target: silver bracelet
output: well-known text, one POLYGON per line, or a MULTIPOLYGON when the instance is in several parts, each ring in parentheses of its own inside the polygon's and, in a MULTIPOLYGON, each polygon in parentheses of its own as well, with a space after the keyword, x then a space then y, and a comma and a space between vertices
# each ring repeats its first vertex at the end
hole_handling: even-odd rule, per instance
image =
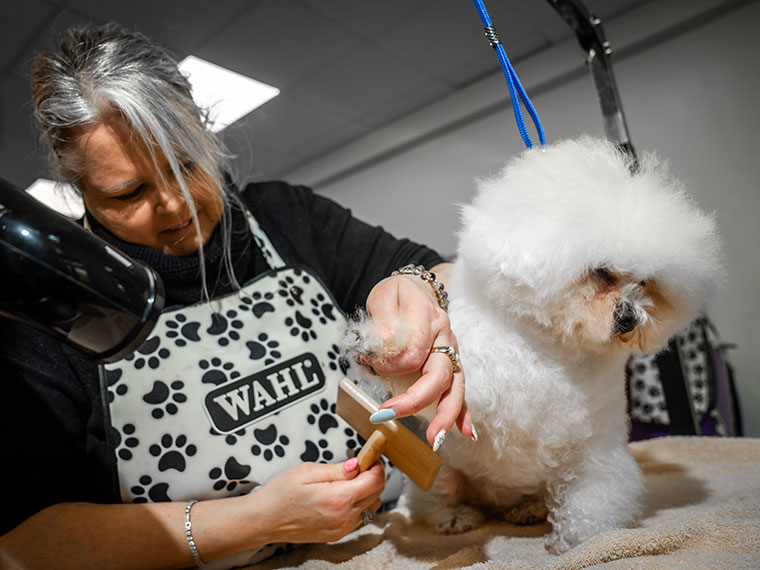
POLYGON ((449 302, 447 293, 444 289, 444 284, 436 280, 435 274, 426 270, 422 265, 417 265, 409 264, 391 273, 391 276, 404 275, 416 275, 431 285, 439 306, 445 311, 448 311, 449 302))
POLYGON ((203 563, 201 559, 194 539, 192 533, 192 525, 190 517, 191 508, 199 500, 192 499, 187 502, 185 506, 185 532, 188 545, 195 563, 197 567, 201 567, 203 563))

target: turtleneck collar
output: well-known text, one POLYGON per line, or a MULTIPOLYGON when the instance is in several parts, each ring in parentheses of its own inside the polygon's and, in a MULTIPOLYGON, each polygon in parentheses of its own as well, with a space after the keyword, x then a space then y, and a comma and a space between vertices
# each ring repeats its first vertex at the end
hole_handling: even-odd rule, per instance
MULTIPOLYGON (((224 262, 224 239, 230 239, 232 264, 238 281, 242 284, 255 274, 256 258, 263 259, 251 236, 243 206, 236 200, 231 200, 231 205, 228 210, 230 223, 229 233, 224 231, 221 219, 203 249, 205 265, 207 289, 211 298, 233 290, 224 262), (256 251, 255 255, 249 254, 252 249, 256 251)), ((202 289, 200 255, 196 254, 183 257, 168 255, 149 247, 135 244, 121 240, 86 212, 87 220, 93 233, 129 256, 145 263, 153 268, 161 277, 165 289, 167 306, 192 304, 202 300, 202 289)))

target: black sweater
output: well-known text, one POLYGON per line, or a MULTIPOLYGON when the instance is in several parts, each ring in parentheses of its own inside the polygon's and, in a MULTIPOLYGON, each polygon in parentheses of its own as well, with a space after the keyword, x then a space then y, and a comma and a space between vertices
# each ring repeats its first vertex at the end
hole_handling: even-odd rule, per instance
MULTIPOLYGON (((0 316, 0 449, 3 455, 0 482, 0 534, 5 533, 36 512, 55 503, 77 501, 108 503, 120 502, 117 477, 106 443, 103 399, 98 380, 97 365, 83 358, 78 352, 31 328, 0 316)), ((239 195, 244 205, 250 209, 286 263, 307 265, 325 284, 346 313, 363 304, 372 286, 395 269, 410 262, 431 267, 443 261, 434 251, 404 239, 396 239, 378 227, 372 227, 352 217, 349 211, 303 187, 295 187, 279 182, 248 185, 239 195)), ((167 306, 185 306, 201 300, 200 264, 197 255, 182 258, 164 255, 152 249, 123 242, 90 218, 95 233, 124 252, 151 265, 160 274, 166 290, 167 306)), ((242 211, 232 209, 232 256, 236 275, 241 285, 269 269, 251 237, 242 211)), ((218 227, 205 248, 207 287, 212 298, 232 291, 222 263, 222 237, 218 227)))

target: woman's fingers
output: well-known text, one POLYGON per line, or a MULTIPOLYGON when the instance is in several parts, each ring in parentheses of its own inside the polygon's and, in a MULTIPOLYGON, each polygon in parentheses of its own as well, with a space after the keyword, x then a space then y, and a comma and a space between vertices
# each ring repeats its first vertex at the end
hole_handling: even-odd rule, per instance
POLYGON ((358 466, 358 462, 356 458, 352 458, 344 462, 333 464, 328 464, 308 463, 302 464, 304 471, 302 477, 302 482, 307 484, 312 483, 319 483, 354 479, 359 473, 358 466))
MULTIPOLYGON (((427 357, 421 369, 421 377, 405 391, 381 404, 381 409, 392 408, 397 418, 415 414, 431 405, 438 405, 435 414, 429 425, 426 436, 431 445, 435 446, 436 438, 444 437, 462 415, 462 421, 469 417, 469 412, 462 413, 466 408, 465 399, 465 383, 464 370, 458 360, 458 347, 456 339, 452 332, 447 329, 436 336, 432 347, 427 349, 427 357), (435 347, 452 347, 457 356, 453 358, 444 352, 430 352, 435 347), (455 361, 457 372, 453 372, 455 361)), ((466 429, 463 434, 469 437, 472 433, 466 429)), ((461 431, 462 425, 457 424, 461 431)))
POLYGON ((365 525, 374 518, 374 516, 380 508, 381 508, 382 504, 379 499, 375 499, 373 502, 366 507, 362 509, 357 509, 356 514, 356 518, 355 529, 365 525), (367 515, 371 515, 368 520, 367 515))
POLYGON ((376 288, 380 293, 372 295, 368 301, 367 308, 372 318, 375 330, 383 339, 383 352, 374 358, 368 358, 367 362, 379 375, 394 376, 409 373, 420 369, 428 355, 430 340, 438 334, 438 330, 447 324, 448 319, 439 315, 441 311, 429 300, 429 293, 407 278, 396 278, 379 284, 376 288))
POLYGON ((375 504, 385 486, 385 478, 382 464, 378 463, 360 474, 355 461, 350 460, 342 463, 329 465, 312 463, 305 463, 289 468, 271 479, 256 494, 258 508, 268 512, 276 523, 271 529, 272 537, 281 537, 291 542, 327 542, 340 539, 355 528, 363 510, 375 504))
POLYGON ((378 495, 371 495, 373 496, 366 497, 358 501, 354 504, 354 508, 360 513, 365 510, 368 510, 374 513, 381 507, 381 502, 378 495))
POLYGON ((478 437, 476 429, 472 421, 470 410, 466 402, 465 403, 456 421, 456 424, 461 433, 477 442, 478 441, 478 437))
MULTIPOLYGON (((381 409, 393 409, 396 418, 416 414, 434 404, 437 408, 427 431, 427 439, 432 445, 456 425, 465 436, 472 437, 471 422, 464 398, 464 373, 458 362, 458 346, 456 338, 451 330, 448 315, 439 305, 426 282, 414 276, 399 276, 379 282, 367 300, 367 308, 375 325, 375 330, 383 339, 384 353, 364 359, 381 376, 398 377, 420 370, 420 377, 403 392, 381 404, 381 409), (451 350, 452 354, 431 351, 438 347, 451 350)), ((399 383, 408 381, 400 378, 399 383)))
POLYGON ((444 359, 430 358, 423 364, 420 377, 404 392, 384 402, 380 407, 381 409, 392 408, 396 413, 396 417, 403 417, 417 413, 431 405, 436 404, 443 393, 449 388, 451 381, 451 364, 445 356, 444 359))
POLYGON ((360 491, 358 496, 364 496, 378 489, 382 491, 385 481, 382 463, 378 462, 365 472, 359 473, 358 462, 356 458, 352 458, 342 463, 331 464, 307 463, 303 464, 305 471, 302 482, 307 484, 314 483, 350 482, 358 489, 366 488, 366 491, 360 491))
POLYGON ((465 390, 463 372, 461 370, 453 375, 453 380, 450 386, 441 396, 439 400, 435 416, 431 421, 426 432, 427 440, 435 445, 436 437, 440 439, 450 432, 460 415, 462 410, 466 405, 464 401, 465 390), (444 435, 439 435, 443 431, 444 435))

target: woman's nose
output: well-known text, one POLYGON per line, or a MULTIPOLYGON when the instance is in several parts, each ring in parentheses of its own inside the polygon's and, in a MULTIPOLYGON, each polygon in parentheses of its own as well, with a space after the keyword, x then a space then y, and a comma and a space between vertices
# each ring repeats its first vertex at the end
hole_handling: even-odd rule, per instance
POLYGON ((186 202, 185 198, 180 189, 175 187, 172 185, 162 185, 158 191, 158 199, 156 205, 156 212, 164 214, 174 214, 180 212, 185 208, 186 202))

